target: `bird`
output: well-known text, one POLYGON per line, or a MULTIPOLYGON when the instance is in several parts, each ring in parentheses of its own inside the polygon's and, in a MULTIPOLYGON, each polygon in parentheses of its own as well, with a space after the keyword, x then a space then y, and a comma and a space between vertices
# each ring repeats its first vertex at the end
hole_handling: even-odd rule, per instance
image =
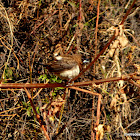
POLYGON ((82 61, 82 55, 78 52, 75 54, 74 55, 72 51, 71 54, 65 53, 65 54, 63 53, 64 51, 62 47, 61 48, 61 44, 57 44, 55 47, 53 52, 51 56, 50 54, 50 57, 46 57, 48 58, 43 60, 46 60, 45 64, 42 64, 38 62, 37 64, 39 65, 43 65, 50 73, 55 73, 53 74, 57 76, 66 82, 67 83, 71 82, 71 79, 76 78, 74 77, 78 76, 81 71, 83 67, 83 64, 88 63, 89 63, 89 61, 84 59, 84 61, 82 61))
POLYGON ((48 63, 47 64, 47 69, 50 70, 48 71, 53 73, 62 79, 63 80, 70 80, 74 78, 79 75, 80 71, 82 67, 82 62, 81 55, 79 54, 65 55, 67 54, 59 55, 57 54, 59 53, 55 53, 54 55, 54 59, 48 63))

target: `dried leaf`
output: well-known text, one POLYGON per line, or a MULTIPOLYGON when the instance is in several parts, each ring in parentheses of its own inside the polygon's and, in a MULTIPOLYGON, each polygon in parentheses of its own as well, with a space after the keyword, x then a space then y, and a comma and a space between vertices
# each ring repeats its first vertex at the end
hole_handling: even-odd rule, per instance
POLYGON ((60 112, 61 107, 64 103, 64 101, 61 97, 57 97, 59 98, 57 99, 51 103, 52 108, 52 112, 54 116, 59 110, 60 112))
POLYGON ((121 36, 118 38, 121 46, 124 47, 128 44, 128 39, 126 37, 122 36, 121 36))
POLYGON ((104 125, 100 125, 102 124, 98 125, 95 129, 97 133, 99 136, 99 138, 100 140, 103 139, 104 131, 104 125))
POLYGON ((119 41, 117 40, 116 39, 111 47, 110 45, 110 49, 109 53, 110 57, 113 57, 113 55, 115 51, 119 44, 119 41))
POLYGON ((115 95, 115 97, 113 97, 111 102, 110 107, 112 110, 114 107, 116 112, 116 105, 119 97, 117 96, 119 95, 115 95))
POLYGON ((136 64, 133 65, 136 67, 138 75, 139 73, 140 75, 140 65, 136 64))

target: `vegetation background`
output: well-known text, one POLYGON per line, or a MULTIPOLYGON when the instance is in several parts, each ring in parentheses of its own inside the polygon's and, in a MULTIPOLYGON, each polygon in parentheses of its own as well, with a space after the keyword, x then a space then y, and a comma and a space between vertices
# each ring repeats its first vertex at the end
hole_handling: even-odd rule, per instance
MULTIPOLYGON (((97 39, 95 39, 95 32, 98 0, 85 0, 81 1, 75 0, 0 0, 0 74, 2 83, 49 83, 62 82, 62 80, 47 71, 45 67, 38 63, 46 64, 50 59, 55 48, 58 44, 62 48, 64 53, 72 54, 77 52, 81 53, 83 58, 86 58, 92 61, 108 42, 116 29, 120 29, 118 36, 94 64, 80 77, 75 81, 91 81, 97 79, 106 79, 112 77, 119 77, 123 75, 133 74, 135 73, 140 74, 140 2, 137 0, 123 26, 118 26, 122 20, 126 12, 132 4, 133 0, 101 0, 100 7, 98 30, 97 39)), ((53 89, 48 88, 44 89, 30 89, 32 97, 39 93, 33 100, 37 111, 43 118, 44 125, 46 126, 50 139, 74 140, 91 139, 91 132, 93 128, 92 119, 94 124, 96 120, 97 97, 89 94, 73 90, 66 91, 62 88, 55 88, 53 89), (94 110, 92 115, 93 108, 94 110)), ((100 123, 100 139, 111 139, 115 140, 124 139, 138 139, 138 137, 125 136, 124 133, 139 133, 140 99, 140 90, 137 85, 140 83, 137 79, 136 86, 128 81, 120 81, 104 83, 97 85, 88 86, 82 88, 98 93, 102 95, 100 123)), ((0 139, 45 139, 43 134, 33 112, 25 91, 21 89, 6 89, 0 91, 0 139)))

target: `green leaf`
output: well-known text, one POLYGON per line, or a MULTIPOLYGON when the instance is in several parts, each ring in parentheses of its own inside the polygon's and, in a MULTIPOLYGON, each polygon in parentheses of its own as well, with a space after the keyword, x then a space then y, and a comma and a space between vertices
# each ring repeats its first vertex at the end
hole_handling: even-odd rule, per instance
POLYGON ((72 2, 68 1, 68 2, 71 6, 76 8, 76 4, 72 2))
POLYGON ((44 75, 40 75, 39 79, 41 79, 43 81, 48 79, 46 74, 42 74, 44 75))
POLYGON ((56 96, 56 93, 54 92, 52 92, 52 96, 56 96))
POLYGON ((43 0, 40 0, 39 3, 39 8, 41 5, 41 1, 43 0))
POLYGON ((29 110, 27 110, 27 116, 30 117, 31 115, 31 111, 29 110))
POLYGON ((53 90, 55 91, 57 91, 65 88, 62 87, 58 87, 53 90))
POLYGON ((36 108, 37 113, 40 114, 40 111, 38 105, 36 108))

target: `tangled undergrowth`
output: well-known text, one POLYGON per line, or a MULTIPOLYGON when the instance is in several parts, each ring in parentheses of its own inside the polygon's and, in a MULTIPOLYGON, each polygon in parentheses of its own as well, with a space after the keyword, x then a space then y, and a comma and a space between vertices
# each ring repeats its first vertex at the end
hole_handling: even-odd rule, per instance
MULTIPOLYGON (((61 46, 64 53, 72 54, 78 52, 82 54, 82 57, 93 61, 94 57, 99 53, 110 39, 114 32, 118 30, 118 36, 94 64, 81 76, 76 80, 81 82, 86 81, 91 81, 97 79, 106 79, 112 77, 118 77, 133 73, 140 74, 140 2, 136 2, 123 25, 118 26, 126 12, 132 4, 133 0, 125 0, 121 1, 117 0, 105 0, 101 1, 100 6, 99 23, 98 28, 97 41, 95 38, 95 32, 97 12, 97 0, 82 1, 66 0, 21 0, 23 1, 15 0, 1 0, 0 5, 0 68, 1 81, 4 83, 60 83, 63 81, 47 71, 47 70, 42 64, 47 64, 53 52, 57 45, 61 46)), ((58 88, 50 89, 46 88, 44 89, 31 89, 30 91, 33 97, 37 93, 39 93, 33 101, 36 107, 37 113, 43 117, 44 124, 51 139, 73 140, 76 139, 91 139, 92 123, 92 119, 96 122, 97 97, 79 91, 71 90, 65 92, 64 88, 58 88), (94 100, 94 113, 91 112, 94 100)), ((102 95, 100 122, 100 139, 133 139, 137 139, 137 136, 125 136, 125 134, 130 133, 138 134, 139 132, 140 111, 139 107, 140 103, 139 98, 140 89, 135 85, 128 81, 122 81, 109 82, 85 87, 83 88, 98 93, 102 95)), ((24 90, 8 89, 0 90, 0 139, 45 139, 38 122, 36 120, 30 104, 24 90)), ((140 82, 136 81, 139 86, 140 82)))

